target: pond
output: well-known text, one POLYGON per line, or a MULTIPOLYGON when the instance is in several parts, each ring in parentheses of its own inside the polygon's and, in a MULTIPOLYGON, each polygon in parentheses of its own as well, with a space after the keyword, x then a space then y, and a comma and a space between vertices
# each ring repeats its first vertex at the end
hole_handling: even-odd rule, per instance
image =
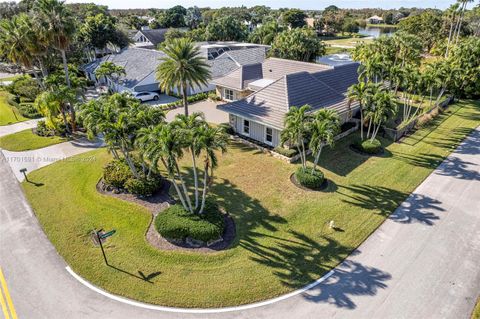
POLYGON ((377 38, 383 35, 391 36, 396 30, 396 28, 390 27, 374 27, 368 26, 364 28, 362 27, 361 26, 358 33, 376 38, 377 38))

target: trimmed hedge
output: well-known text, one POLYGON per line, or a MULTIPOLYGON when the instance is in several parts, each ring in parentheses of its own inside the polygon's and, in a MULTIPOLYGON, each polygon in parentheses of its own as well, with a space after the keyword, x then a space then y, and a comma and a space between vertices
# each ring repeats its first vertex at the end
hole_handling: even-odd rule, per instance
POLYGON ((157 178, 158 179, 148 178, 142 178, 138 179, 134 178, 130 178, 125 182, 124 186, 127 191, 132 194, 145 197, 152 196, 155 192, 159 188, 161 184, 161 180, 157 178))
MULTIPOLYGON (((209 98, 209 92, 202 92, 204 93, 199 93, 194 95, 188 96, 187 99, 188 103, 194 103, 196 102, 205 100, 209 98)), ((183 105, 183 102, 180 98, 180 100, 170 103, 163 105, 162 107, 166 109, 170 109, 174 107, 179 107, 183 105)))
POLYGON ((361 148, 362 151, 369 154, 377 154, 381 152, 382 148, 381 143, 379 140, 375 139, 373 141, 369 139, 367 139, 360 144, 361 148))
POLYGON ((280 154, 289 158, 291 158, 296 155, 298 154, 298 150, 294 148, 292 148, 288 149, 280 146, 278 146, 274 148, 274 150, 275 152, 280 154))
POLYGON ((310 189, 319 189, 322 185, 324 181, 324 174, 319 170, 315 170, 312 174, 312 170, 309 168, 304 169, 303 167, 298 167, 295 173, 295 177, 296 179, 301 185, 310 189))
POLYGON ((181 205, 174 205, 168 208, 157 216, 154 221, 156 230, 165 238, 175 240, 185 240, 186 238, 190 238, 206 242, 218 239, 223 233, 225 225, 223 216, 219 209, 217 204, 211 200, 207 200, 204 214, 200 215, 196 214, 192 214, 184 209, 181 205))

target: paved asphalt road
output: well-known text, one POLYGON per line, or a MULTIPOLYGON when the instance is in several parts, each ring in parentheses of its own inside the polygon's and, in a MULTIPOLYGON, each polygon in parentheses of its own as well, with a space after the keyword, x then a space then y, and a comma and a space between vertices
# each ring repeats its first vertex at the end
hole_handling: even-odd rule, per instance
POLYGON ((258 308, 221 314, 198 315, 162 312, 138 308, 109 299, 82 285, 65 270, 65 264, 43 233, 9 166, 0 153, 0 264, 19 318, 46 319, 106 318, 110 319, 145 318, 350 318, 468 318, 480 290, 480 140, 480 132, 478 128, 453 154, 434 171, 373 235, 324 282, 304 293, 278 303, 258 308))

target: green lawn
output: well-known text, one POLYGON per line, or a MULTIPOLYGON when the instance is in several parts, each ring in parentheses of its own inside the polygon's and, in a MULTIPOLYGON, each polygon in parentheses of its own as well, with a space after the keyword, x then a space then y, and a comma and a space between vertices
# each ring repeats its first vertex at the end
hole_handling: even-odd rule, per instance
POLYGON ((23 117, 18 111, 15 107, 13 107, 8 103, 8 99, 9 93, 8 93, 4 91, 0 90, 0 126, 3 125, 8 125, 27 120, 27 118, 23 117))
POLYGON ((66 141, 66 139, 61 137, 56 136, 48 137, 42 137, 37 135, 33 133, 31 129, 28 129, 12 134, 0 137, 0 148, 2 148, 11 151, 24 151, 37 149, 56 144, 66 141))
POLYGON ((477 301, 477 303, 472 313, 471 318, 472 319, 480 319, 480 297, 477 301))
POLYGON ((295 187, 288 178, 296 167, 235 142, 220 159, 212 191, 219 203, 234 217, 237 228, 237 236, 231 249, 211 254, 159 251, 149 246, 145 239, 145 232, 151 220, 149 212, 142 207, 97 193, 95 186, 102 173, 102 166, 111 159, 105 150, 97 150, 56 163, 29 174, 29 178, 33 183, 23 183, 24 190, 46 234, 73 270, 94 284, 113 293, 150 303, 183 307, 216 307, 237 305, 274 297, 305 285, 320 277, 336 265, 366 239, 385 219, 480 122, 480 103, 465 102, 437 118, 434 123, 408 138, 401 144, 390 144, 387 149, 387 156, 367 158, 351 151, 348 147, 355 135, 339 141, 334 149, 324 151, 320 165, 327 178, 333 181, 326 192, 305 192, 295 187), (104 266, 100 249, 93 246, 89 233, 93 228, 116 229, 117 233, 106 243, 106 253, 113 267, 104 266), (332 231, 327 225, 333 219, 338 229, 332 231), (149 283, 141 278, 149 278, 149 283))

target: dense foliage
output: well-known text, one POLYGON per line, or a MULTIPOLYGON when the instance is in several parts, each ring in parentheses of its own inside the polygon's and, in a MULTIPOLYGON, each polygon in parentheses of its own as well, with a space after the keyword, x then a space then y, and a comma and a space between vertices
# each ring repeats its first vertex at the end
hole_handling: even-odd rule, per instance
POLYGON ((295 177, 299 184, 310 189, 319 189, 322 185, 324 181, 324 175, 321 171, 308 169, 309 168, 298 167, 295 173, 295 177))
POLYGON ((184 240, 189 238, 206 242, 218 239, 222 236, 224 229, 224 218, 217 205, 213 201, 209 200, 206 205, 205 213, 201 215, 191 213, 184 209, 184 207, 180 205, 174 205, 168 208, 164 211, 158 214, 154 221, 156 230, 164 237, 168 239, 179 240, 184 240))
POLYGON ((274 40, 272 45, 271 54, 276 57, 302 61, 313 61, 318 56, 325 55, 325 46, 323 42, 319 40, 314 30, 306 28, 294 28, 296 29, 286 30, 280 33, 274 40))

